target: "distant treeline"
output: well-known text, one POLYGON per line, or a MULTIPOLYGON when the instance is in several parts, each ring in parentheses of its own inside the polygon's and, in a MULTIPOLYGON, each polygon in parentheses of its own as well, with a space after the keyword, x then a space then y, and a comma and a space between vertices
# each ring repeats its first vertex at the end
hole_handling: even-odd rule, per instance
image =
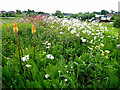
MULTIPOLYGON (((95 11, 91 13, 87 12, 83 13, 81 12, 73 14, 70 15, 70 18, 74 18, 79 19, 83 21, 94 18, 95 19, 96 19, 95 15, 97 14, 98 15, 102 15, 113 14, 115 15, 110 19, 114 20, 114 16, 118 14, 116 13, 118 12, 116 12, 113 10, 110 11, 112 12, 108 12, 107 10, 101 10, 101 12, 95 12, 95 11)), ((54 13, 56 14, 52 14, 60 18, 63 18, 64 17, 64 13, 62 13, 62 12, 58 10, 54 13)), ((67 17, 67 16, 66 15, 66 17, 67 17)))
POLYGON ((3 17, 22 17, 23 15, 30 16, 32 14, 38 15, 39 14, 44 14, 46 13, 39 11, 40 12, 36 12, 33 10, 28 9, 26 12, 26 10, 22 11, 20 10, 16 10, 16 13, 15 11, 11 11, 5 12, 7 11, 1 11, 1 12, 0 16, 3 17))

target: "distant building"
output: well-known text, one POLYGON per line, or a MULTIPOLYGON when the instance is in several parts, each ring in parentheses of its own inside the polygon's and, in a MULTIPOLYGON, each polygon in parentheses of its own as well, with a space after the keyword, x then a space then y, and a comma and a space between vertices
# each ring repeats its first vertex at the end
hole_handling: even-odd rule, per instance
POLYGON ((22 11, 22 14, 26 14, 28 12, 26 11, 22 11))
POLYGON ((15 14, 15 11, 7 11, 13 14, 15 14))
POLYGON ((0 14, 2 14, 6 12, 7 11, 0 11, 0 14))
POLYGON ((49 15, 52 15, 54 13, 49 13, 49 15))
POLYGON ((95 14, 96 19, 99 19, 100 15, 95 14))
POLYGON ((69 16, 73 13, 64 13, 63 12, 64 16, 69 16))
POLYGON ((99 19, 100 21, 101 17, 103 17, 103 15, 99 15, 95 14, 96 19, 99 19))
POLYGON ((107 18, 107 20, 109 20, 115 15, 111 14, 108 14, 104 16, 108 17, 107 18))
POLYGON ((36 12, 31 12, 31 14, 36 14, 36 12))
POLYGON ((99 22, 110 22, 110 18, 111 20, 112 16, 115 16, 112 14, 109 14, 105 15, 95 15, 96 19, 99 20, 101 21, 99 22))
POLYGON ((117 13, 120 14, 120 11, 117 13))
POLYGON ((45 13, 47 15, 51 15, 49 13, 45 13))
POLYGON ((103 16, 102 15, 101 20, 107 20, 107 17, 103 16))

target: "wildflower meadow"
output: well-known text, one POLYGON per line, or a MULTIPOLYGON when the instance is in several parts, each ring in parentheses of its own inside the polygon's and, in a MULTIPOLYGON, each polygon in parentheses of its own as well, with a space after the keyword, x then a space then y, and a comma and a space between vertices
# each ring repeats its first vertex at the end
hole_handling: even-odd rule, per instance
POLYGON ((111 23, 104 23, 81 21, 77 19, 69 18, 59 18, 55 16, 40 15, 38 16, 31 15, 30 17, 16 18, 10 22, 6 23, 2 23, 2 39, 2 43, 1 41, 2 49, 2 87, 5 88, 120 88, 120 57, 119 53, 120 43, 118 43, 118 29, 114 27, 111 23))

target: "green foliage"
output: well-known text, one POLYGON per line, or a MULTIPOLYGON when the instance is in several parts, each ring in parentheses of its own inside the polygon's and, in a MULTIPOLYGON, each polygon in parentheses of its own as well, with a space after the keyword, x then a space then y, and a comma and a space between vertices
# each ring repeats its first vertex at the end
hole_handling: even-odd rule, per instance
POLYGON ((101 12, 95 12, 95 11, 92 13, 99 15, 101 15, 101 12))
POLYGON ((2 17, 15 17, 15 14, 8 12, 4 13, 3 12, 2 17))
POLYGON ((77 18, 78 16, 78 14, 71 14, 70 17, 73 18, 77 18))
POLYGON ((106 10, 101 10, 101 15, 105 15, 110 13, 106 10))
POLYGON ((118 17, 120 16, 116 17, 113 23, 113 26, 117 28, 120 28, 120 17, 118 17))
POLYGON ((95 14, 93 13, 79 13, 77 14, 71 14, 70 17, 73 18, 79 19, 83 21, 90 19, 93 17, 95 17, 95 14))
POLYGON ((110 20, 110 21, 114 21, 115 17, 116 16, 112 16, 110 20))
POLYGON ((110 10, 112 15, 113 14, 116 12, 114 10, 110 10))
MULTIPOLYGON (((120 88, 120 66, 118 53, 119 51, 117 46, 118 30, 117 28, 113 28, 112 24, 104 23, 97 23, 77 22, 78 24, 74 23, 72 20, 71 23, 63 23, 58 20, 56 23, 56 19, 54 20, 49 20, 48 17, 46 22, 44 15, 43 18, 40 19, 40 21, 36 21, 32 17, 24 18, 24 22, 17 20, 18 30, 18 37, 21 55, 21 58, 25 56, 25 55, 29 55, 29 59, 25 61, 22 61, 23 71, 21 71, 21 67, 19 61, 18 55, 18 51, 16 46, 16 42, 15 33, 13 30, 13 25, 14 21, 7 23, 2 24, 2 84, 3 88, 58 88, 62 88, 60 89, 67 88, 120 88), (31 31, 33 23, 35 24, 36 33, 35 34, 35 62, 33 59, 33 36, 31 31), (54 58, 53 60, 47 57, 48 54, 51 54, 54 58), (75 34, 71 34, 72 30, 76 30, 75 34), (25 65, 31 65, 30 67, 26 67, 25 65), (84 41, 80 38, 83 38, 87 41, 84 41), (33 22, 30 22, 32 19, 33 19, 33 22), (91 40, 93 40, 91 44, 91 40), (50 48, 47 47, 50 46, 50 48), (108 50, 108 52, 105 51, 108 50), (48 75, 48 77, 45 76, 48 75)), ((82 13, 79 13, 81 16, 82 17, 82 13)), ((51 16, 54 18, 56 17, 51 16)))
POLYGON ((30 14, 28 13, 34 12, 36 11, 28 9, 27 13, 30 14))
POLYGON ((16 14, 22 14, 21 10, 16 10, 16 14))
POLYGON ((15 14, 15 17, 23 17, 23 15, 21 14, 15 14))
POLYGON ((63 12, 62 14, 61 11, 57 10, 54 15, 58 17, 59 18, 63 18, 64 16, 63 12))

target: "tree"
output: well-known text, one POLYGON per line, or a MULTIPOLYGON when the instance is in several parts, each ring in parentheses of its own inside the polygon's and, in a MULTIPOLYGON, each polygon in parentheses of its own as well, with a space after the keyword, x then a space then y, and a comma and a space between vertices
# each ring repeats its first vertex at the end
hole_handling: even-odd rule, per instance
POLYGON ((73 18, 77 18, 78 16, 78 14, 71 14, 70 17, 73 18))
POLYGON ((31 11, 29 8, 27 12, 29 14, 31 11))
POLYGON ((84 21, 89 18, 88 17, 86 14, 85 15, 84 13, 81 17, 81 20, 84 21))
POLYGON ((39 11, 38 14, 44 14, 44 12, 39 11))
POLYGON ((36 12, 33 10, 31 10, 31 12, 36 12))
POLYGON ((95 17, 95 14, 93 13, 89 13, 91 14, 87 14, 89 20, 90 19, 92 19, 90 18, 95 17))
POLYGON ((85 12, 85 14, 89 14, 89 12, 85 12))
POLYGON ((110 10, 112 15, 113 14, 116 12, 114 10, 110 10))
POLYGON ((15 17, 15 14, 14 14, 10 12, 5 12, 7 13, 4 13, 3 12, 2 17, 15 17))
POLYGON ((82 14, 82 12, 77 13, 80 14, 82 14))
POLYGON ((83 21, 84 21, 89 18, 88 17, 86 14, 79 14, 78 16, 78 20, 79 19, 83 21))
POLYGON ((118 16, 117 16, 114 21, 113 24, 114 27, 119 28, 120 28, 120 17, 118 16))
POLYGON ((100 12, 95 12, 95 11, 92 13, 100 15, 102 13, 100 12))
POLYGON ((21 10, 16 10, 16 14, 21 14, 21 10))
POLYGON ((64 16, 63 12, 62 14, 61 11, 57 10, 55 13, 55 17, 56 16, 59 18, 63 18, 64 16))
POLYGON ((110 13, 106 10, 101 10, 101 15, 105 15, 110 13))

